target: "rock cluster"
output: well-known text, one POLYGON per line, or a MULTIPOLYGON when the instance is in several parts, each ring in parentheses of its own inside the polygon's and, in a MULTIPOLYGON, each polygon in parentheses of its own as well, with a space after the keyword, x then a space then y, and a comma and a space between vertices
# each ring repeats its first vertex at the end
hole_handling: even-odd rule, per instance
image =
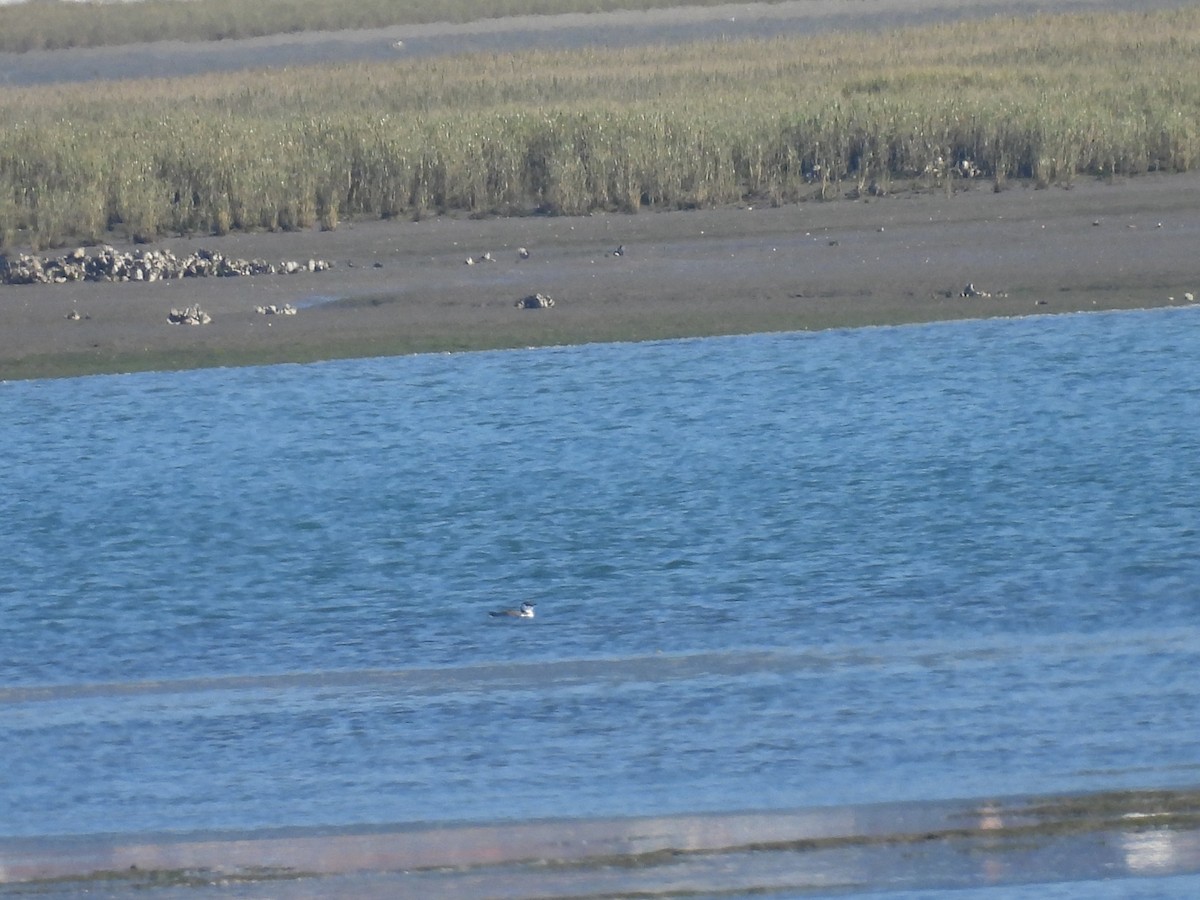
POLYGON ((203 311, 198 304, 181 309, 172 309, 168 317, 169 322, 173 324, 206 325, 211 323, 211 316, 203 311))
POLYGON ((13 257, 0 255, 0 284, 48 284, 78 281, 106 281, 110 282, 155 281, 188 277, 229 277, 268 274, 286 274, 324 271, 332 266, 328 261, 311 259, 306 262, 289 261, 272 263, 260 259, 248 260, 224 256, 219 252, 200 250, 179 258, 170 250, 141 249, 130 251, 119 251, 110 246, 103 246, 91 252, 81 247, 61 257, 48 258, 19 254, 13 257))
POLYGON ((297 309, 291 304, 286 303, 282 305, 269 304, 256 307, 256 312, 261 315, 276 315, 293 316, 297 314, 297 309))
POLYGON ((554 299, 546 295, 540 293, 536 293, 522 298, 516 302, 515 307, 521 309, 530 309, 549 308, 555 305, 554 299))
MULTIPOLYGON (((973 283, 968 283, 957 295, 962 298, 1009 298, 1008 292, 998 292, 994 293, 977 289, 973 283)), ((952 296, 952 292, 947 292, 946 296, 952 296)))

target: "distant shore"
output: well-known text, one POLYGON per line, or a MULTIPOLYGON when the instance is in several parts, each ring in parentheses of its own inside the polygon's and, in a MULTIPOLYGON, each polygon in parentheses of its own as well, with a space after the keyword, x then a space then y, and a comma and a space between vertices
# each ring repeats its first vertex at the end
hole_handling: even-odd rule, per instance
POLYGON ((1073 12, 1129 10, 1143 12, 1187 6, 1187 0, 979 0, 951 5, 938 0, 857 0, 852 5, 839 0, 790 0, 770 3, 735 3, 713 6, 680 6, 646 11, 510 16, 459 23, 438 23, 340 31, 312 31, 216 41, 163 41, 126 45, 0 53, 0 83, 10 87, 100 80, 185 77, 257 68, 433 58, 468 53, 571 50, 653 45, 698 40, 731 40, 852 30, 877 31, 961 20, 1073 12))
POLYGON ((675 212, 478 220, 442 218, 416 222, 349 222, 333 232, 310 231, 167 240, 154 245, 181 254, 204 248, 235 256, 273 260, 321 258, 334 264, 328 272, 129 283, 0 286, 0 380, 410 354, 882 325, 941 320, 1183 305, 1200 290, 1195 254, 1200 234, 1200 174, 1137 177, 1113 184, 1084 179, 1069 189, 1011 184, 999 194, 982 182, 951 195, 944 192, 807 203, 774 209, 745 207, 675 212), (198 304, 213 320, 202 327, 169 323, 170 310, 198 304), (550 309, 517 309, 517 300, 538 292, 556 300, 550 309), (295 316, 261 315, 255 307, 296 305, 295 316), (488 252, 495 261, 464 262, 488 252), (970 283, 978 296, 961 296, 970 283))

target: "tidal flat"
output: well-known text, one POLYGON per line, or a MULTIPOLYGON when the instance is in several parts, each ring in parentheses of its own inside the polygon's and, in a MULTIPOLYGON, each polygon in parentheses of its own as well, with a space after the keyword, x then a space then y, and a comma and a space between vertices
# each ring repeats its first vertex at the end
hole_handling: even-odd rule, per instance
POLYGON ((1069 189, 1013 184, 998 194, 988 187, 766 208, 745 206, 655 213, 489 219, 446 217, 417 222, 350 221, 334 232, 301 231, 168 239, 156 244, 182 255, 201 247, 244 258, 329 260, 331 269, 310 274, 140 282, 0 286, 0 377, 7 380, 217 366, 312 362, 326 359, 887 325, 950 319, 1005 317, 1188 304, 1200 289, 1193 256, 1200 233, 1200 176, 1190 173, 1105 181, 1082 179, 1069 189), (197 304, 213 318, 208 326, 171 325, 170 310, 197 304), (538 292, 556 299, 552 309, 518 309, 517 300, 538 292), (295 305, 295 316, 263 316, 257 307, 295 305), (489 252, 495 261, 465 264, 489 252), (970 283, 978 296, 962 296, 970 283))

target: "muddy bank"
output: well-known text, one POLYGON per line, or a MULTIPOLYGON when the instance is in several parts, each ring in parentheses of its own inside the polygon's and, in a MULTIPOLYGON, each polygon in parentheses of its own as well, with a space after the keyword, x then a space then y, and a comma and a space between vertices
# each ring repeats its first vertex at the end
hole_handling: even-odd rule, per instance
POLYGON ((331 269, 303 275, 197 279, 152 282, 0 286, 0 378, 7 379, 528 346, 811 329, 1185 304, 1200 291, 1194 251, 1200 240, 1200 174, 1142 177, 1113 184, 1088 180, 1067 189, 1014 185, 997 194, 985 182, 955 193, 909 193, 879 198, 806 203, 778 209, 750 208, 579 217, 348 223, 334 232, 314 231, 168 240, 156 246, 182 256, 204 249, 244 258, 329 260, 331 269), (172 325, 168 313, 189 306, 200 306, 213 320, 205 326, 172 325), (519 299, 540 293, 556 300, 552 308, 517 308, 519 299), (296 306, 294 317, 262 315, 259 307, 296 306))

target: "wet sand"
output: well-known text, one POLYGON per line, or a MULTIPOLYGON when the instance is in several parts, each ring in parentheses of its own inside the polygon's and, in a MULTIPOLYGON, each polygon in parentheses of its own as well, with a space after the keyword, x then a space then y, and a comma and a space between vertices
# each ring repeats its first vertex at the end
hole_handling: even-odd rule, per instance
POLYGON ((1084 178, 1068 189, 1013 183, 997 194, 989 182, 956 182, 956 192, 911 190, 880 198, 805 202, 793 206, 482 220, 461 218, 343 223, 339 230, 171 239, 156 245, 184 253, 204 248, 246 258, 330 260, 331 270, 310 274, 198 279, 145 283, 0 286, 0 379, 29 378, 609 341, 633 341, 1187 304, 1200 290, 1195 254, 1200 241, 1200 174, 1144 176, 1111 183, 1084 178), (196 303, 213 318, 208 326, 172 325, 167 313, 196 303), (517 300, 537 292, 555 298, 553 309, 517 309, 517 300), (296 316, 262 316, 256 306, 289 303, 300 308, 296 316), (968 283, 987 296, 960 296, 968 283), (496 261, 464 264, 488 251, 496 261))

